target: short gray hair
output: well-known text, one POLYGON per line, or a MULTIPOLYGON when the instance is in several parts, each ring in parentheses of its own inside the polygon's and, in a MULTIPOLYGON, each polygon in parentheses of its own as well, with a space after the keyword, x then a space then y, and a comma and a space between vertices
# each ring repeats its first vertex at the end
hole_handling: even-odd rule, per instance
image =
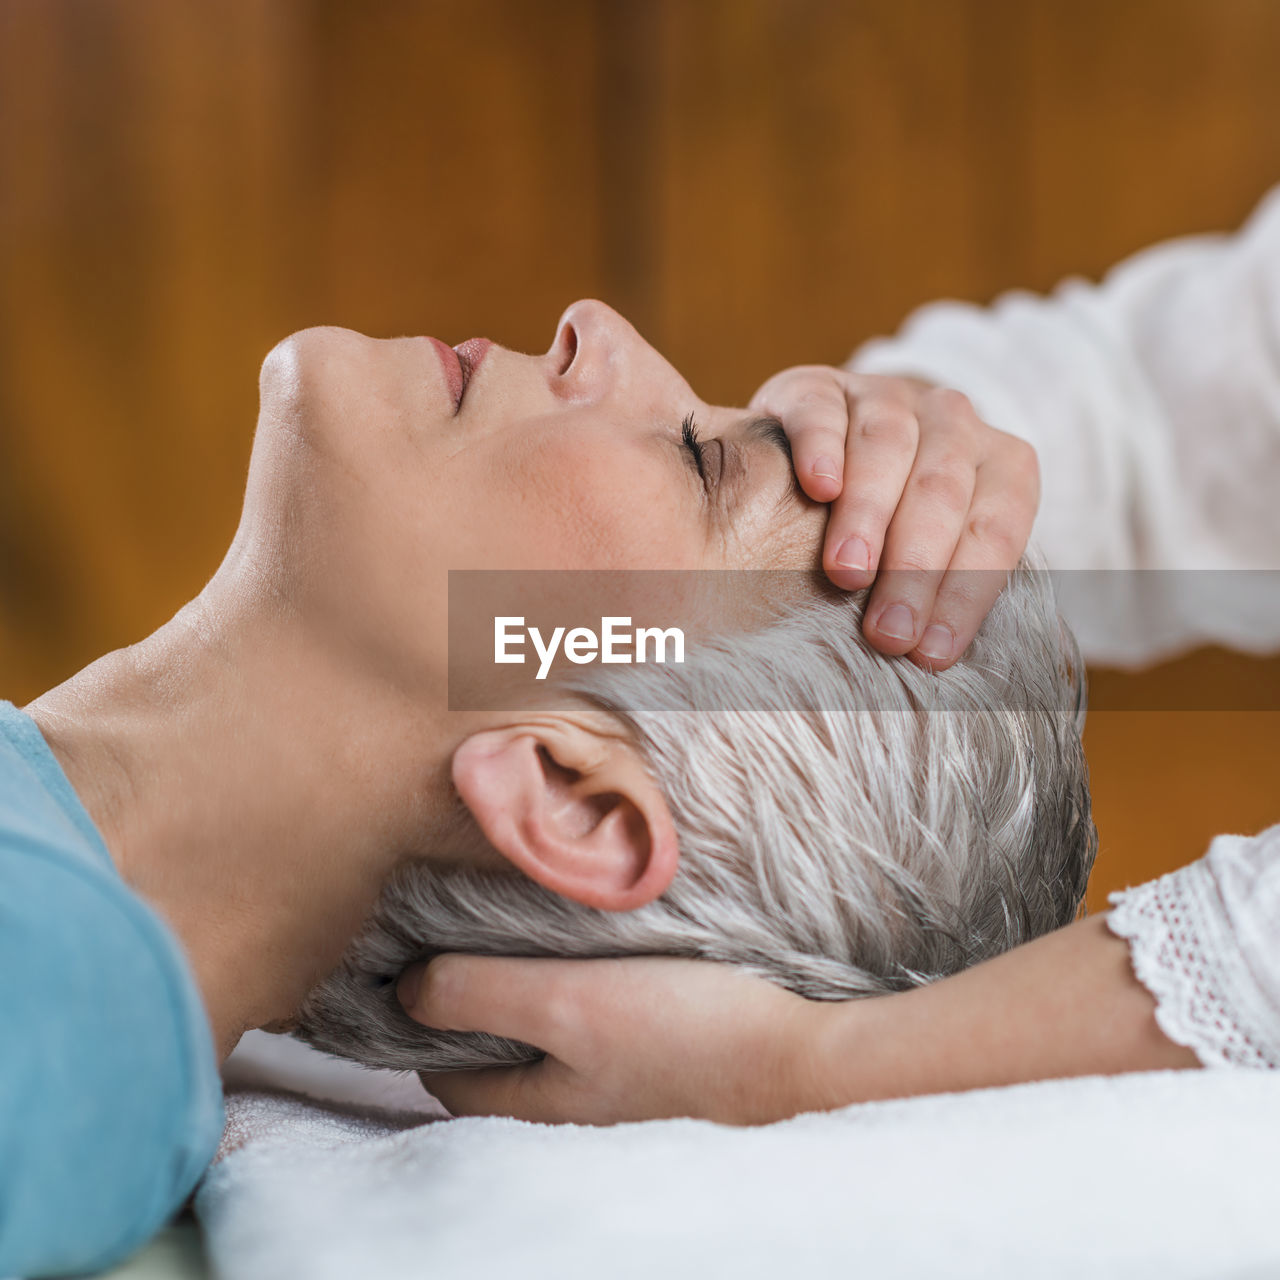
POLYGON ((438 1071, 530 1060, 538 1055, 527 1046, 486 1035, 428 1030, 405 1016, 394 995, 394 977, 412 960, 445 951, 532 956, 678 955, 734 963, 809 998, 840 1001, 929 983, 1067 923, 1077 916, 1096 849, 1081 732, 1084 707, 1084 671, 1074 640, 1057 615, 1047 574, 1025 563, 1011 578, 962 662, 937 675, 871 650, 860 629, 865 595, 819 593, 756 632, 713 641, 693 671, 676 665, 633 668, 607 682, 581 677, 578 691, 627 727, 667 797, 677 833, 681 866, 665 895, 627 914, 600 911, 558 896, 523 876, 413 863, 398 870, 338 967, 303 1001, 295 1034, 319 1048, 374 1066, 438 1071), (749 708, 733 693, 751 689, 749 708))

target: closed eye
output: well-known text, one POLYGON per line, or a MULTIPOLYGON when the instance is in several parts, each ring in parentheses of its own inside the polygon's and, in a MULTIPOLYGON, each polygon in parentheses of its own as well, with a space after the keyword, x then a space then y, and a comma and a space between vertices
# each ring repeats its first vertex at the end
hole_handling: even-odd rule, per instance
POLYGON ((684 419, 681 426, 681 446, 688 452, 691 463, 705 487, 707 481, 705 462, 705 448, 698 435, 692 411, 684 419))

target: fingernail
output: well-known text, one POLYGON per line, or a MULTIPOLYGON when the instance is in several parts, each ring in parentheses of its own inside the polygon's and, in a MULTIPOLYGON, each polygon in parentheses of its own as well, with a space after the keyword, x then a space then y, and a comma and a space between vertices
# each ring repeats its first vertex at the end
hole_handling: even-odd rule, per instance
POLYGON ((903 604, 895 604, 888 607, 881 615, 875 627, 884 636, 897 640, 912 640, 915 634, 914 617, 910 609, 903 604))
POLYGON ((955 641, 954 633, 946 626, 939 624, 931 624, 925 631, 918 648, 921 655, 931 660, 940 661, 948 660, 954 651, 955 641))
POLYGON ((869 568, 870 555, 868 545, 859 537, 849 537, 840 546, 834 558, 835 565, 841 568, 860 571, 865 571, 869 568))
POLYGON ((420 991, 422 981, 423 965, 415 965, 404 971, 398 981, 396 991, 399 1002, 406 1011, 412 1011, 420 991))
POLYGON ((811 468, 812 472, 815 476, 837 480, 839 476, 835 461, 827 455, 820 455, 814 461, 811 468))

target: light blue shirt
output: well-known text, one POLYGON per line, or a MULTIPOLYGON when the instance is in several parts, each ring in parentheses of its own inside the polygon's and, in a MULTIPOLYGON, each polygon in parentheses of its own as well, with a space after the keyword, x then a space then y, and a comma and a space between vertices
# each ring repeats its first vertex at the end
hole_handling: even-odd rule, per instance
POLYGON ((222 1125, 222 1104, 216 1057, 202 1001, 183 952, 169 927, 122 881, 96 828, 32 720, 7 702, 0 702, 0 1276, 39 1276, 102 1269, 138 1248, 180 1207, 214 1153, 222 1125))

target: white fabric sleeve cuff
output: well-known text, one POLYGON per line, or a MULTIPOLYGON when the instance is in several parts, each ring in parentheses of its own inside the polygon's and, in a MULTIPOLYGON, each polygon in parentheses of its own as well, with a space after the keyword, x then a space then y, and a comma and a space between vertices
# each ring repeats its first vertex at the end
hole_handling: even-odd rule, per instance
POLYGON ((1147 884, 1111 895, 1110 930, 1128 941, 1135 975, 1157 1000, 1156 1023, 1170 1039, 1193 1050, 1204 1066, 1280 1067, 1280 917, 1280 828, 1273 828, 1256 838, 1218 837, 1205 858, 1147 884))

